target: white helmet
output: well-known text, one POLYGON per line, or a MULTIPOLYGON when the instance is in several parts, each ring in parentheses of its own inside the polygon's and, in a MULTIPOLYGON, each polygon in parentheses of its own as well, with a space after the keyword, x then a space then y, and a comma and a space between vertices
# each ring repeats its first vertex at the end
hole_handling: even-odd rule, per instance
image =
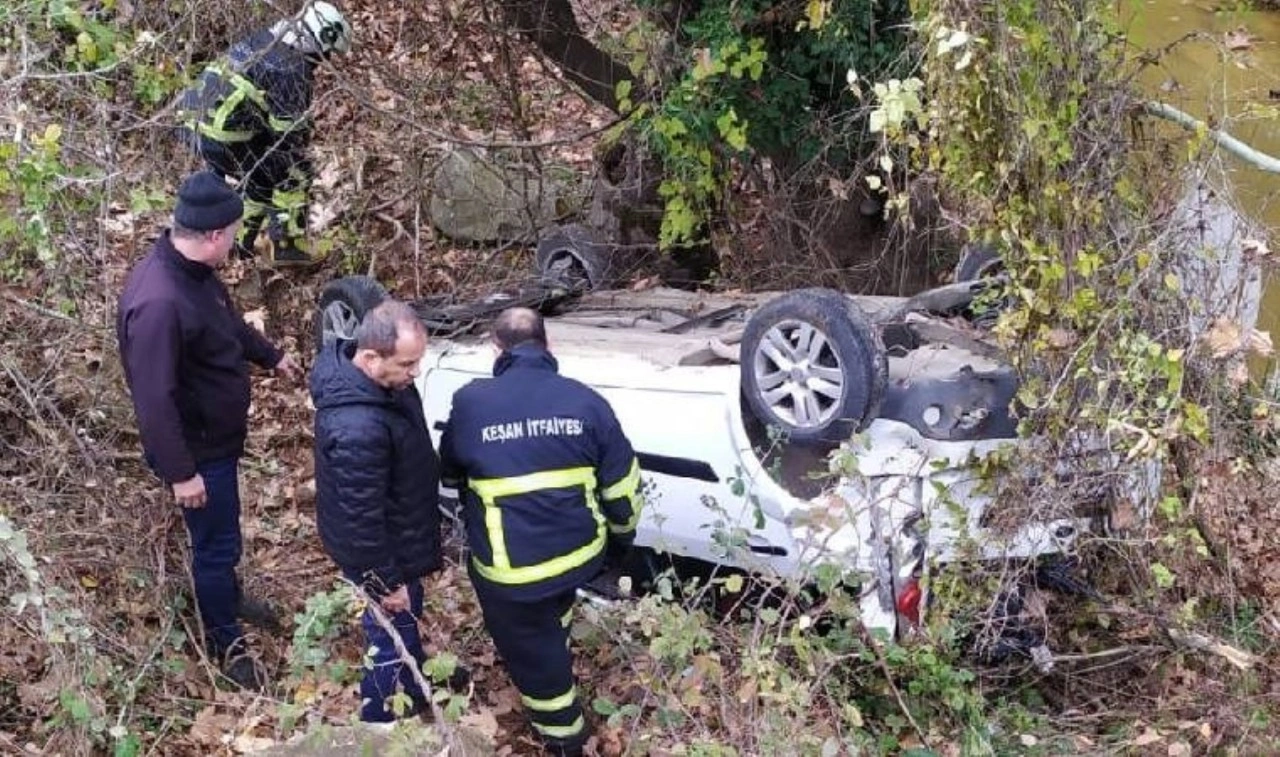
MULTIPOLYGON (((307 52, 316 52, 322 55, 349 52, 351 47, 352 29, 349 23, 342 14, 333 4, 320 0, 313 0, 305 6, 298 19, 302 28, 310 39, 297 40, 302 44, 293 44, 307 52)), ((290 39, 285 39, 285 43, 290 43, 290 39)))

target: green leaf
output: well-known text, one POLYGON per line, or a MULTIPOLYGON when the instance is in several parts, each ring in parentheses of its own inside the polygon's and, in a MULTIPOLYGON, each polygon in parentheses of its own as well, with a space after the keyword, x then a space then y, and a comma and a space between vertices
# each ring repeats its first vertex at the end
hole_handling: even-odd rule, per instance
POLYGON ((606 717, 618 711, 619 707, 608 698, 598 697, 593 700, 592 705, 593 710, 598 714, 606 717))

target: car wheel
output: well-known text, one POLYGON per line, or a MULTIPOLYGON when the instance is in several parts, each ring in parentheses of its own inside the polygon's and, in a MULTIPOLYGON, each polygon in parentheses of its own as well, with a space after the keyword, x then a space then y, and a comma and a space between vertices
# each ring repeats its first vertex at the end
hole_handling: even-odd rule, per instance
MULTIPOLYGON (((984 244, 970 244, 963 248, 955 270, 955 282, 982 282, 978 290, 985 290, 1004 285, 996 279, 1005 272, 1004 261, 996 249, 984 244)), ((974 298, 964 312, 964 316, 972 323, 981 328, 989 328, 995 324, 1001 313, 1013 306, 1013 299, 1007 296, 997 299, 990 294, 974 298)))
POLYGON ((595 290, 607 288, 615 283, 616 275, 610 253, 599 233, 579 223, 552 227, 538 241, 535 258, 538 273, 543 279, 562 286, 595 290))
POLYGON ((867 426, 876 417, 887 379, 887 358, 881 339, 868 318, 850 298, 830 289, 813 288, 788 293, 761 306, 750 318, 743 334, 741 357, 742 390, 753 413, 763 424, 782 428, 794 443, 811 444, 843 441, 867 426))
POLYGON ((970 244, 963 247, 954 274, 954 281, 959 282, 976 281, 999 274, 1004 270, 1004 262, 996 249, 988 245, 982 244, 970 244))
POLYGON ((374 279, 366 276, 351 276, 330 281, 322 291, 318 304, 315 327, 315 336, 317 350, 335 340, 350 340, 354 338, 356 328, 366 313, 388 298, 387 290, 374 279))

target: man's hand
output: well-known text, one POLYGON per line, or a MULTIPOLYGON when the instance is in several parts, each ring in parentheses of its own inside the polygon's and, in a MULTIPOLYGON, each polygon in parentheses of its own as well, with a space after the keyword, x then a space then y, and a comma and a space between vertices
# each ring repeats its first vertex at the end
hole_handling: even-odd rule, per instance
POLYGON ((274 368, 275 373, 284 377, 290 380, 297 380, 301 375, 301 369, 289 354, 285 354, 276 365, 274 368))
POLYGON ((380 602, 382 609, 391 614, 407 611, 410 607, 410 600, 407 585, 402 585, 395 590, 381 599, 380 602))
POLYGON ((198 473, 188 480, 172 484, 172 489, 177 503, 184 508, 191 509, 203 508, 207 500, 207 494, 204 481, 198 473))

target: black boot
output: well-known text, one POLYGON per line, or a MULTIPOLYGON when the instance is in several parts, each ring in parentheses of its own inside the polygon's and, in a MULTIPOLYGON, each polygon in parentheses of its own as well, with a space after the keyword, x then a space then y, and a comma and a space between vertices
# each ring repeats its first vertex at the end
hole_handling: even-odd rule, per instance
POLYGON ((283 630, 283 626, 278 609, 269 601, 241 592, 237 608, 237 616, 263 630, 273 634, 280 634, 283 630))
POLYGON ((291 239, 285 239, 280 242, 273 244, 272 263, 273 267, 308 267, 313 265, 317 262, 309 255, 297 246, 295 241, 291 239))
POLYGON ((265 692, 270 682, 262 664, 249 650, 247 645, 243 639, 239 639, 221 655, 221 671, 227 679, 245 691, 265 692))

